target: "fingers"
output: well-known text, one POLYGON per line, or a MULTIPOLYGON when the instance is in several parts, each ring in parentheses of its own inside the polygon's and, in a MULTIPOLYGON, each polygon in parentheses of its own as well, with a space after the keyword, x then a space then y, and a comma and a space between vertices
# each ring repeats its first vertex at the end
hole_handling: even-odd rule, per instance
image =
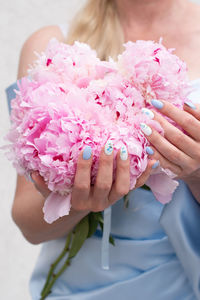
POLYGON ((91 168, 92 160, 92 150, 90 146, 86 146, 82 152, 80 154, 78 158, 76 171, 74 181, 74 185, 72 191, 72 197, 71 199, 72 207, 77 210, 85 210, 89 209, 90 205, 89 201, 90 187, 91 168))
POLYGON ((187 100, 184 104, 184 105, 183 109, 187 112, 194 116, 196 119, 200 121, 200 105, 198 104, 193 104, 192 102, 188 101, 187 100))
POLYGON ((157 100, 152 100, 151 102, 154 107, 156 108, 165 115, 174 121, 179 125, 193 138, 197 141, 200 141, 200 136, 199 132, 200 132, 199 112, 197 110, 196 115, 198 115, 198 120, 194 115, 194 111, 193 114, 189 113, 189 109, 191 109, 192 108, 188 108, 188 112, 186 111, 186 107, 187 105, 184 106, 185 110, 183 111, 179 109, 172 104, 168 102, 161 100, 163 101, 157 100))
POLYGON ((166 158, 159 153, 152 145, 151 147, 147 147, 147 153, 148 153, 150 158, 160 162, 160 164, 164 169, 168 169, 174 173, 174 174, 179 175, 181 174, 182 170, 178 165, 174 164, 166 158))
POLYGON ((93 193, 92 210, 95 211, 99 211, 103 210, 107 207, 109 206, 108 196, 112 185, 113 179, 113 145, 111 141, 108 141, 105 146, 102 150, 99 159, 98 171, 95 182, 94 187, 93 193))
POLYGON ((91 189, 90 184, 90 172, 92 160, 92 157, 85 161, 81 155, 79 156, 72 195, 72 207, 77 210, 88 210, 96 212, 101 211, 118 200, 123 196, 129 192, 130 186, 130 164, 127 149, 124 145, 117 155, 116 179, 113 185, 113 147, 112 142, 108 141, 105 146, 102 150, 100 155, 99 160, 98 170, 95 183, 91 189))
POLYGON ((116 178, 109 195, 109 201, 110 205, 114 203, 128 193, 130 189, 130 162, 126 146, 123 146, 121 150, 119 151, 117 155, 116 178))
POLYGON ((156 131, 143 123, 141 124, 141 128, 146 137, 156 150, 154 158, 159 159, 162 167, 170 170, 174 173, 180 178, 187 176, 192 173, 199 167, 200 161, 200 144, 198 141, 200 138, 199 129, 200 123, 198 119, 200 119, 200 115, 199 106, 193 107, 193 104, 189 105, 185 104, 183 108, 189 112, 182 111, 171 104, 164 101, 152 100, 151 102, 154 107, 173 120, 184 129, 186 130, 190 137, 182 132, 177 128, 171 124, 159 114, 155 112, 153 118, 159 122, 164 129, 165 137, 163 137, 156 131))
POLYGON ((167 159, 176 165, 180 165, 183 167, 187 167, 188 164, 190 164, 191 158, 181 151, 168 141, 155 130, 147 125, 143 123, 141 123, 141 129, 143 133, 147 136, 148 140, 157 150, 160 153, 167 159))
MULTIPOLYGON (((113 184, 113 145, 108 141, 102 150, 99 159, 99 165, 95 183, 93 187, 91 187, 91 180, 92 151, 91 147, 87 146, 85 148, 80 154, 78 158, 77 165, 72 192, 72 196, 71 200, 73 209, 80 211, 80 210, 93 211, 95 212, 103 210, 114 203, 128 193, 130 189, 130 162, 128 154, 127 147, 123 146, 117 154, 116 160, 116 172, 115 181, 113 184)), ((45 182, 38 172, 34 172, 32 176, 35 185, 42 195, 46 198, 50 193, 45 182)), ((152 166, 156 161, 152 159, 149 163, 147 168, 137 181, 136 187, 143 185, 148 178, 152 170, 152 166)))
POLYGON ((200 144, 199 144, 193 139, 187 135, 179 129, 170 123, 163 117, 157 113, 155 113, 155 117, 154 119, 159 122, 164 130, 164 136, 168 141, 190 157, 194 158, 195 159, 199 159, 200 155, 200 144))
POLYGON ((47 185, 44 180, 42 176, 40 176, 38 172, 35 171, 31 173, 30 176, 31 177, 36 188, 44 197, 45 198, 49 197, 47 196, 52 192, 48 189, 47 185))

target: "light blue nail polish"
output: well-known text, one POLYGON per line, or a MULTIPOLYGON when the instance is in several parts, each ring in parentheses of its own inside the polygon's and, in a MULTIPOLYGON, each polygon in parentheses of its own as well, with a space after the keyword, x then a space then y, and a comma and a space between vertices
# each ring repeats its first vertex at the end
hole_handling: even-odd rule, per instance
POLYGON ((30 182, 31 181, 33 183, 35 183, 33 179, 32 178, 31 174, 30 172, 28 176, 30 182))
POLYGON ((148 146, 147 148, 146 146, 146 150, 147 154, 152 155, 154 154, 154 152, 152 148, 148 146))
POLYGON ((156 169, 159 165, 160 164, 159 161, 157 161, 153 164, 152 169, 156 169))
POLYGON ((154 99, 152 101, 151 99, 151 103, 155 108, 159 109, 162 109, 164 105, 161 101, 154 99))
POLYGON ((196 109, 196 107, 192 102, 186 101, 183 103, 185 104, 192 109, 196 109))
POLYGON ((85 146, 83 153, 83 159, 86 160, 90 159, 92 154, 92 148, 89 146, 85 146))

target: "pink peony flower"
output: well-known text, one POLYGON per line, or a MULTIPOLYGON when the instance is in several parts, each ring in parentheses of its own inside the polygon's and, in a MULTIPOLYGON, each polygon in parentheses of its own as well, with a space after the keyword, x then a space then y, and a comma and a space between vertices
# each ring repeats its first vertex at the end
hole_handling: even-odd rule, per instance
MULTIPOLYGON (((91 172, 91 183, 95 182, 98 169, 98 159, 102 148, 108 139, 113 141, 114 147, 114 160, 113 179, 115 179, 116 161, 116 155, 121 146, 126 144, 130 157, 130 188, 133 189, 138 177, 145 171, 148 161, 145 147, 150 144, 140 130, 140 123, 144 121, 163 135, 163 130, 158 122, 149 119, 146 115, 141 113, 141 108, 145 106, 150 107, 149 100, 153 98, 163 99, 171 102, 181 108, 183 103, 187 96, 188 88, 185 64, 181 61, 161 44, 150 42, 139 41, 135 43, 130 42, 125 45, 126 49, 119 59, 117 63, 111 61, 107 62, 98 60, 95 52, 87 45, 76 42, 73 47, 59 42, 55 39, 51 39, 45 52, 38 56, 38 59, 29 71, 29 78, 24 78, 18 83, 19 89, 11 103, 12 109, 11 115, 12 125, 7 137, 10 142, 8 146, 8 158, 13 161, 14 166, 20 174, 27 176, 33 171, 37 171, 44 179, 52 193, 46 200, 43 211, 45 220, 50 223, 70 212, 70 195, 73 185, 78 156, 81 150, 87 145, 91 146, 93 154, 93 162, 91 172)), ((169 202, 177 184, 169 174, 160 169, 160 173, 151 177, 148 182, 157 199, 162 202, 169 202)))
POLYGON ((147 41, 139 40, 134 43, 132 42, 125 43, 125 51, 118 57, 118 65, 119 71, 125 78, 129 80, 132 85, 139 90, 145 99, 147 105, 150 105, 150 99, 161 99, 169 101, 179 108, 182 108, 182 104, 187 97, 190 91, 188 83, 187 67, 185 63, 172 53, 174 49, 167 49, 161 44, 161 38, 159 44, 152 41, 147 41))

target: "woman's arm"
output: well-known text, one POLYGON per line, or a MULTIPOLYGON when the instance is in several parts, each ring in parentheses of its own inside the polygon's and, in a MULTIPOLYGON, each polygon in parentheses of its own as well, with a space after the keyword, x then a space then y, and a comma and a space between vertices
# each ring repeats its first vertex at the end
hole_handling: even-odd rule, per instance
MULTIPOLYGON (((12 210, 12 215, 13 219, 22 232, 26 239, 31 243, 36 244, 61 237, 65 235, 86 215, 91 211, 101 211, 118 200, 123 196, 128 193, 130 185, 129 159, 125 160, 120 159, 120 155, 118 155, 117 162, 117 173, 115 183, 113 184, 112 176, 113 172, 113 155, 107 155, 102 151, 99 162, 99 167, 95 185, 91 187, 90 182, 90 178, 92 159, 84 160, 81 153, 79 157, 72 194, 72 208, 69 215, 61 218, 51 224, 46 223, 43 218, 43 214, 42 210, 45 199, 50 192, 47 188, 43 180, 40 176, 33 176, 35 183, 29 182, 22 176, 18 176, 16 190, 12 210)), ((19 64, 18 79, 27 75, 27 69, 32 62, 36 59, 34 51, 39 53, 45 50, 48 42, 52 37, 56 37, 59 41, 63 42, 62 34, 57 26, 50 26, 42 29, 33 34, 25 43, 22 49, 19 64)), ((155 163, 155 160, 150 161, 146 170, 138 180, 137 186, 142 186, 150 174, 152 165, 155 163)))
POLYGON ((42 209, 44 204, 45 199, 42 195, 35 187, 33 183, 26 180, 24 176, 18 175, 17 179, 17 183, 15 195, 13 204, 12 209, 12 217, 17 226, 19 227, 22 232, 24 236, 30 243, 34 244, 38 244, 45 241, 55 239, 63 236, 73 229, 73 227, 90 211, 76 211, 72 208, 70 212, 69 216, 65 216, 59 219, 52 224, 45 223, 42 209))

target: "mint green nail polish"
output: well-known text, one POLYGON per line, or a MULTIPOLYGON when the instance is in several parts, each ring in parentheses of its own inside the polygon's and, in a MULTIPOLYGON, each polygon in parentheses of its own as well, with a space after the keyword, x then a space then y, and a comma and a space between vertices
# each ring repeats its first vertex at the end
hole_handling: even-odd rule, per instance
POLYGON ((120 156, 121 160, 123 160, 124 161, 128 159, 128 154, 127 147, 124 145, 123 145, 120 150, 120 156))
POLYGON ((140 123, 140 127, 143 133, 148 136, 152 134, 152 130, 148 125, 144 123, 140 123))

